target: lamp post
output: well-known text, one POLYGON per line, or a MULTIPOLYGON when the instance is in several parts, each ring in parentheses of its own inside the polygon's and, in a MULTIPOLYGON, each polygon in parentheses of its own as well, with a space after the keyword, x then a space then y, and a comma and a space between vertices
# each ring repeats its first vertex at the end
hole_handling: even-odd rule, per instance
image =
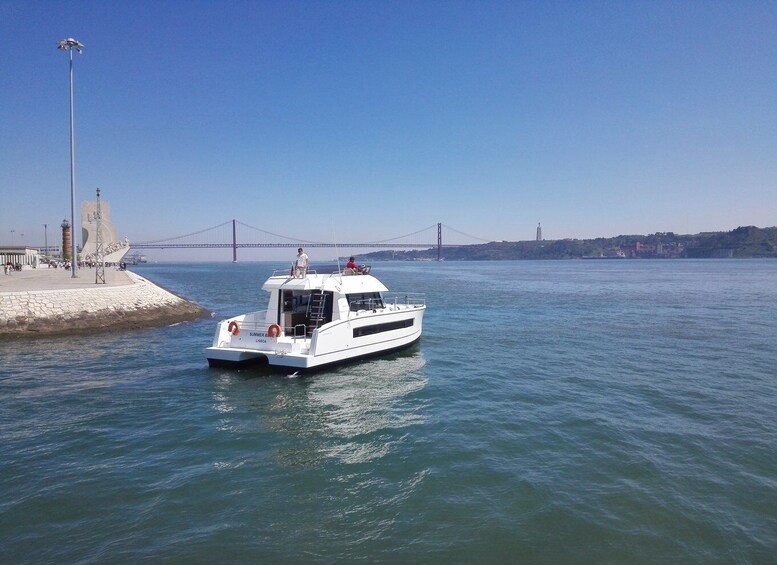
MULTIPOLYGON (((74 171, 75 167, 74 160, 74 114, 73 91, 73 57, 72 52, 75 48, 81 55, 84 45, 72 38, 67 38, 58 42, 58 50, 69 52, 70 66, 69 64, 70 78, 70 142, 71 164, 71 224, 75 231, 75 175, 74 171)), ((77 268, 76 237, 71 237, 71 268, 72 278, 77 278, 77 268)))
POLYGON ((15 230, 10 230, 11 236, 11 243, 13 247, 14 242, 14 238, 15 230))
POLYGON ((44 223, 44 247, 45 251, 44 252, 44 256, 48 256, 48 252, 47 233, 47 224, 44 223))

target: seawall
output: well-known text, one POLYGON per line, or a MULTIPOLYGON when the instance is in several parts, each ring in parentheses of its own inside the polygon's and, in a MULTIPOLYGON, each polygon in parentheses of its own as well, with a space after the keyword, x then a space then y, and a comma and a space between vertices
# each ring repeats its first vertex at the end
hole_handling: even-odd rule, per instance
POLYGON ((0 338, 31 337, 47 335, 85 333, 160 326, 196 319, 207 314, 206 310, 161 288, 136 273, 106 269, 106 284, 94 284, 94 270, 82 270, 75 280, 68 271, 49 269, 38 269, 0 276, 0 338))

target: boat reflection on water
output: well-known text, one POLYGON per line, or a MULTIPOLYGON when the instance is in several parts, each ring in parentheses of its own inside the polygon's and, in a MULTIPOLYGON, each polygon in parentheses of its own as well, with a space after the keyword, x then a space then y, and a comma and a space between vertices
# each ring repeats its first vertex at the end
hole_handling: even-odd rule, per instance
POLYGON ((425 423, 427 400, 412 396, 426 388, 428 378, 422 371, 425 361, 420 351, 398 353, 390 358, 378 359, 341 369, 331 374, 301 382, 305 394, 298 394, 297 387, 289 387, 288 394, 279 394, 267 417, 268 428, 296 438, 292 445, 277 454, 290 465, 311 464, 333 458, 345 463, 361 463, 381 458, 399 447, 405 439, 405 427, 425 423))
POLYGON ((399 448, 407 439, 407 427, 427 422, 428 399, 421 394, 429 380, 423 369, 426 363, 420 348, 414 347, 387 357, 341 367, 336 370, 298 378, 257 376, 252 372, 223 371, 215 383, 213 410, 221 417, 218 427, 221 432, 241 434, 261 433, 263 437, 262 448, 271 450, 276 463, 284 467, 316 466, 332 459, 345 463, 358 463, 376 460, 399 448), (275 436, 267 439, 266 432, 270 432, 275 436))

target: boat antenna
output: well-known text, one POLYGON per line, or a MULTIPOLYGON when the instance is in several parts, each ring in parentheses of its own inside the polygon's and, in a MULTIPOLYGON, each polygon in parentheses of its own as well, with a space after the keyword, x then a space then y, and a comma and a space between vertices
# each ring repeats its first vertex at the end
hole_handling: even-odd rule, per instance
POLYGON ((332 229, 334 245, 336 253, 337 267, 338 273, 341 273, 340 259, 339 252, 337 244, 337 239, 334 222, 333 224, 332 222, 332 229))

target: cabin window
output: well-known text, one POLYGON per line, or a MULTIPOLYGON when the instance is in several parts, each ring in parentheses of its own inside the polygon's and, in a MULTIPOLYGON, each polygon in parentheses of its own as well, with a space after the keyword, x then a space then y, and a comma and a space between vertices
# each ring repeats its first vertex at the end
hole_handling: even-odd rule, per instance
POLYGON ((350 311, 369 310, 381 309, 385 307, 380 292, 369 292, 367 293, 355 293, 346 295, 349 305, 350 311))
POLYGON ((284 290, 282 293, 282 312, 289 312, 293 311, 293 295, 292 291, 288 290, 284 290))
POLYGON ((408 319, 392 322, 370 325, 353 329, 353 338, 361 337, 394 330, 403 328, 412 327, 414 324, 414 318, 410 318, 408 319))

